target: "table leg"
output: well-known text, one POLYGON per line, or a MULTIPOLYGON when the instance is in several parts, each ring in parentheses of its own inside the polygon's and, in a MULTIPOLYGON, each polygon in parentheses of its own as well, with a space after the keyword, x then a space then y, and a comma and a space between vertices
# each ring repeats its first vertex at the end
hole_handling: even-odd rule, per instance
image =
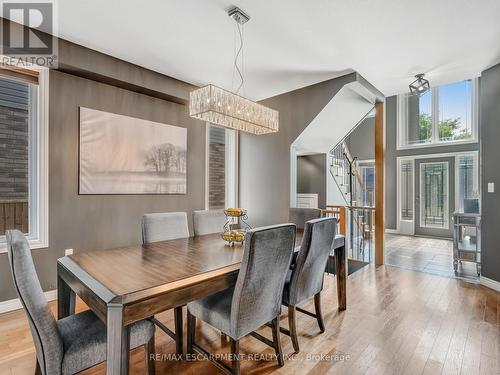
POLYGON ((63 279, 59 275, 57 278, 57 302, 58 314, 57 312, 58 320, 74 314, 75 312, 75 301, 76 297, 75 293, 63 279))
POLYGON ((118 304, 108 304, 107 315, 107 375, 124 375, 128 374, 129 362, 129 341, 130 337, 129 326, 123 326, 123 306, 118 304))
POLYGON ((343 245, 334 249, 335 256, 337 288, 339 310, 346 310, 346 293, 347 269, 346 256, 345 245, 343 245))

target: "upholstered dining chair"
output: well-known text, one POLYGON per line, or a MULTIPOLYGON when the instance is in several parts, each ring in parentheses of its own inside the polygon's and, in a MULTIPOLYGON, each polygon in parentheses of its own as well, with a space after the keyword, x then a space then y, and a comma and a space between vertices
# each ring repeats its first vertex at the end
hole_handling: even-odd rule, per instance
POLYGON ((239 352, 239 340, 243 337, 250 334, 270 346, 274 348, 280 366, 284 365, 279 332, 279 317, 281 309, 281 301, 286 274, 290 264, 295 242, 296 225, 292 224, 284 224, 248 230, 245 237, 243 258, 235 286, 194 302, 188 303, 188 328, 187 341, 188 353, 193 354, 195 350, 205 355, 210 354, 195 343, 195 334, 196 318, 204 321, 216 328, 229 337, 231 342, 232 364, 230 368, 220 362, 213 360, 217 367, 225 372, 238 375, 240 371, 239 352), (271 323, 273 339, 272 341, 254 331, 267 323, 271 323))
POLYGON ((296 311, 304 313, 317 319, 322 334, 325 330, 321 309, 321 302, 320 298, 323 287, 323 279, 326 266, 330 253, 333 248, 336 231, 337 222, 336 218, 321 218, 312 220, 306 222, 302 242, 294 266, 288 272, 285 284, 282 301, 284 305, 288 307, 289 331, 282 329, 283 332, 291 337, 295 352, 299 352, 299 345, 297 336, 296 319, 296 311), (315 308, 315 314, 297 307, 298 304, 314 296, 315 308))
MULTIPOLYGON (((143 244, 147 244, 162 241, 171 240, 190 237, 186 212, 170 212, 168 213, 156 213, 144 214, 142 220, 142 238, 143 244)), ((155 317, 152 318, 155 324, 174 340, 176 344, 176 354, 183 355, 183 330, 182 305, 174 308, 174 331, 171 330, 164 324, 155 317)))
POLYGON ((223 232, 223 228, 227 220, 223 209, 219 209, 217 210, 197 210, 193 211, 193 220, 194 234, 195 236, 223 232))
MULTIPOLYGON (((106 360, 106 325, 90 310, 55 321, 40 284, 34 265, 29 245, 24 235, 19 230, 10 230, 6 232, 8 259, 16 291, 27 315, 36 350, 37 364, 36 374, 51 375, 59 375, 74 374, 89 368, 106 360)), ((130 325, 130 349, 141 346, 145 347, 148 374, 152 375, 156 371, 154 362, 149 355, 154 352, 154 337, 155 325, 147 319, 130 325)))
POLYGON ((305 223, 310 220, 316 219, 321 217, 322 210, 318 208, 290 208, 289 213, 289 221, 296 224, 298 229, 305 229, 305 223))
POLYGON ((169 212, 167 213, 154 213, 144 214, 142 220, 142 237, 143 243, 150 243, 189 237, 189 233, 187 215, 185 212, 169 212))

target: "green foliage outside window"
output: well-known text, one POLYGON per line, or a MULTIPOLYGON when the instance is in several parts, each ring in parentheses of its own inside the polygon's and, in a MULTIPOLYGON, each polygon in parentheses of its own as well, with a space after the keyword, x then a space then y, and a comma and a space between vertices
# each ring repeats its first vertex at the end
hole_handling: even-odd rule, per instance
MULTIPOLYGON (((449 118, 438 122, 439 130, 439 138, 441 141, 470 139, 472 136, 471 132, 467 129, 460 129, 461 125, 461 119, 457 118, 453 119, 449 118)), ((419 117, 419 141, 426 141, 430 138, 432 127, 432 119, 431 115, 425 113, 421 113, 419 117)))

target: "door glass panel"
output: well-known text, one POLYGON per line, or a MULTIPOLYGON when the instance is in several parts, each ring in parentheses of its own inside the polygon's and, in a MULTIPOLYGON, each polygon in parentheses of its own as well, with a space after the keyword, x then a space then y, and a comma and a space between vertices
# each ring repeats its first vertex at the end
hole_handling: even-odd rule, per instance
POLYGON ((400 174, 401 178, 400 202, 401 212, 401 220, 413 220, 414 216, 413 209, 414 194, 413 169, 413 161, 409 160, 405 160, 401 162, 401 170, 400 174))
POLYGON ((420 166, 420 227, 444 228, 448 229, 449 213, 449 198, 448 187, 449 181, 448 166, 448 162, 438 162, 434 163, 422 163, 420 166))
POLYGON ((458 176, 457 197, 456 210, 464 210, 464 200, 479 199, 478 182, 478 171, 476 158, 474 154, 462 155, 458 157, 458 176))

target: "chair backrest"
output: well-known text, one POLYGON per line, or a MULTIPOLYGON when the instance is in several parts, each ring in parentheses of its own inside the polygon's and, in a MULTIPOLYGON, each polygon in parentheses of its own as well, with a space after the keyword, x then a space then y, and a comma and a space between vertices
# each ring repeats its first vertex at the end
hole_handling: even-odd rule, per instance
POLYGON ((27 315, 36 350, 36 355, 43 375, 61 374, 61 366, 64 352, 63 343, 58 330, 55 319, 52 314, 40 284, 33 262, 31 253, 28 242, 23 234, 17 230, 10 230, 6 232, 8 258, 15 288, 27 315))
POLYGON ((193 220, 194 234, 195 236, 215 233, 219 233, 223 232, 223 228, 227 220, 223 210, 221 209, 219 210, 201 210, 193 211, 193 220))
POLYGON ((336 230, 337 218, 321 218, 306 222, 303 239, 298 256, 293 269, 289 289, 289 296, 288 300, 291 305, 295 305, 311 297, 320 292, 323 286, 323 279, 325 270, 329 255, 333 247, 336 230))
POLYGON ((305 229, 305 223, 310 220, 316 219, 321 217, 321 213, 322 213, 321 209, 317 208, 290 208, 289 215, 289 221, 296 224, 298 229, 305 229))
POLYGON ((144 244, 181 238, 185 238, 189 237, 189 233, 187 215, 185 212, 172 212, 168 213, 152 213, 143 215, 142 222, 142 240, 144 244))
POLYGON ((283 224, 249 230, 246 234, 244 246, 244 253, 233 296, 231 308, 231 331, 235 338, 240 338, 255 330, 259 327, 275 318, 280 313, 282 295, 287 272, 290 266, 295 243, 296 229, 295 224, 283 224))

